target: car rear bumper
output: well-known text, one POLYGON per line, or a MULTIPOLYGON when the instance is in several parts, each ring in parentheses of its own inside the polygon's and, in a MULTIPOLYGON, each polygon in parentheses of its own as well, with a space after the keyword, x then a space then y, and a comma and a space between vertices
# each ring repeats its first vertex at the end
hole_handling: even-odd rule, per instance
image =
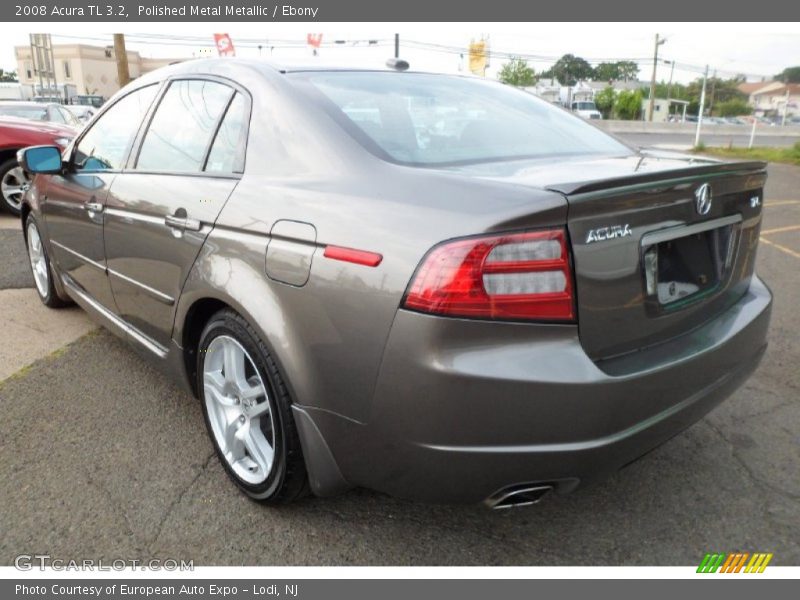
POLYGON ((703 326, 672 341, 625 356, 595 364, 581 348, 576 326, 528 325, 440 318, 400 310, 389 336, 368 423, 358 424, 320 410, 309 409, 309 414, 326 441, 344 478, 352 485, 360 485, 402 497, 439 502, 481 502, 512 485, 549 483, 562 493, 621 468, 694 423, 739 387, 757 366, 765 350, 772 298, 768 288, 755 276, 748 291, 736 305, 703 326))

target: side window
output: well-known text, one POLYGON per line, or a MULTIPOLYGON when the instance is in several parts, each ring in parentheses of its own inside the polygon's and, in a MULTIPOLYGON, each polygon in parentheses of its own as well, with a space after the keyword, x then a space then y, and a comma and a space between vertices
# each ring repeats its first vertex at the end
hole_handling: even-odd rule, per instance
POLYGON ((133 92, 122 98, 106 111, 91 127, 78 143, 74 157, 74 165, 77 170, 105 170, 122 168, 129 148, 143 119, 154 99, 157 89, 157 85, 151 85, 133 92))
POLYGON ((200 80, 179 80, 172 83, 160 102, 142 144, 136 167, 141 170, 180 172, 200 172, 215 128, 233 93, 230 87, 215 82, 200 80))
POLYGON ((53 106, 49 110, 49 120, 52 122, 61 123, 63 124, 67 122, 61 112, 59 108, 53 106))
POLYGON ((57 107, 56 109, 60 114, 64 122, 72 126, 79 126, 79 122, 75 117, 70 111, 66 109, 61 107, 57 107))
POLYGON ((205 169, 207 172, 240 173, 244 172, 244 159, 245 155, 247 123, 249 115, 247 109, 247 101, 241 93, 237 93, 228 108, 212 145, 205 169))

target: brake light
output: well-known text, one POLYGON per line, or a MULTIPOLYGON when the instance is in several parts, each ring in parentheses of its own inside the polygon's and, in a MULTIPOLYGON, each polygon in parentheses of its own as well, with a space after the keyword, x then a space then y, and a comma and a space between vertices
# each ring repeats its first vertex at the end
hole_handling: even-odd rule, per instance
POLYGON ((403 303, 405 308, 433 314, 492 319, 527 320, 573 320, 575 316, 572 280, 565 230, 560 229, 462 239, 445 243, 436 247, 427 255, 412 281, 403 303))

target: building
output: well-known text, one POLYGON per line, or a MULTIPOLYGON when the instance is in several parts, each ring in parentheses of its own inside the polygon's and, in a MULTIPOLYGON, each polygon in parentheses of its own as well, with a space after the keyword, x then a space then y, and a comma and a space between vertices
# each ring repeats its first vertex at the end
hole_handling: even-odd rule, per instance
MULTIPOLYGON (((671 101, 668 99, 655 98, 653 104, 653 122, 667 122, 669 118, 669 113, 671 101)), ((642 99, 642 119, 646 121, 650 121, 650 99, 642 99)))
MULTIPOLYGON (((113 46, 104 47, 81 44, 61 44, 53 46, 54 71, 58 89, 72 86, 77 94, 98 95, 108 98, 120 88, 117 75, 117 68, 113 46)), ((18 78, 21 84, 35 90, 38 83, 38 75, 34 72, 30 46, 15 46, 18 78)), ((141 57, 138 51, 127 51, 130 76, 134 79, 150 71, 184 59, 162 59, 141 57)))
POLYGON ((560 99, 560 89, 561 87, 557 80, 553 79, 540 79, 535 86, 525 87, 525 90, 551 103, 558 103, 560 99))
POLYGON ((595 94, 609 87, 611 87, 618 93, 622 91, 635 91, 645 88, 649 89, 650 83, 645 81, 631 80, 625 81, 613 81, 609 82, 605 81, 592 81, 586 82, 586 85, 590 87, 594 90, 595 94))
POLYGON ((755 116, 778 117, 783 117, 784 112, 788 118, 800 115, 800 84, 785 84, 781 82, 771 82, 752 92, 749 97, 749 104, 753 107, 755 116))

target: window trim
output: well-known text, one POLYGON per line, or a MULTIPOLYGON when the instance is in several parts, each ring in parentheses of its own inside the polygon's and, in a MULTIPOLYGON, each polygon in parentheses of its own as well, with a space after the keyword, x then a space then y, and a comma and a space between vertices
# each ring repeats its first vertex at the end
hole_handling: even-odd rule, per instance
POLYGON ((252 117, 252 97, 248 90, 232 80, 223 77, 207 74, 181 74, 169 77, 162 81, 162 86, 150 110, 143 120, 140 130, 134 141, 134 145, 122 172, 133 174, 187 176, 207 177, 221 179, 240 179, 245 172, 247 144, 249 140, 250 121, 252 117), (232 93, 212 129, 212 133, 204 151, 202 162, 202 171, 180 171, 170 170, 138 169, 137 167, 144 140, 150 128, 153 119, 172 83, 181 81, 207 81, 217 83, 228 87, 232 93), (233 100, 237 93, 241 93, 246 103, 246 113, 247 117, 241 142, 244 146, 242 172, 209 172, 205 171, 212 146, 221 125, 233 100))
MULTIPOLYGON (((235 164, 235 167, 241 166, 241 170, 232 169, 229 173, 240 175, 244 173, 246 164, 246 152, 250 118, 251 116, 249 99, 242 94, 245 104, 245 113, 246 121, 237 141, 235 150, 236 156, 236 163, 241 162, 241 165, 235 164)), ((210 140, 203 165, 202 172, 212 174, 226 174, 229 172, 221 171, 207 172, 208 161, 221 130, 223 124, 239 92, 234 89, 234 93, 230 98, 224 110, 221 118, 215 131, 210 140)))
POLYGON ((120 173, 124 171, 132 150, 140 133, 143 121, 139 123, 132 140, 129 144, 124 153, 120 168, 112 169, 104 169, 80 170, 76 169, 74 162, 78 147, 82 141, 111 109, 116 106, 124 99, 149 87, 157 86, 155 95, 145 114, 145 119, 152 109, 153 105, 160 94, 163 81, 160 81, 140 86, 119 97, 112 103, 106 103, 95 117, 91 126, 82 131, 76 138, 72 144, 68 164, 68 169, 70 173, 120 173))

